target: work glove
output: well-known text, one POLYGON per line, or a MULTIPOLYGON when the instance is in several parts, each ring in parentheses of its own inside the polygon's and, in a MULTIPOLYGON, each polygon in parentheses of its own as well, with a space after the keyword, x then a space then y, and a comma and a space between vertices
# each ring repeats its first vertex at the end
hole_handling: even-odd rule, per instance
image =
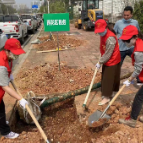
POLYGON ((131 85, 129 84, 134 84, 134 81, 125 80, 127 81, 123 82, 124 85, 129 86, 131 85))
POLYGON ((11 73, 10 75, 10 81, 13 81, 14 79, 13 75, 11 73))
POLYGON ((96 65, 97 70, 98 69, 99 70, 101 66, 98 62, 96 65))
POLYGON ((23 98, 19 101, 20 106, 24 109, 26 108, 26 103, 28 106, 28 102, 23 98))

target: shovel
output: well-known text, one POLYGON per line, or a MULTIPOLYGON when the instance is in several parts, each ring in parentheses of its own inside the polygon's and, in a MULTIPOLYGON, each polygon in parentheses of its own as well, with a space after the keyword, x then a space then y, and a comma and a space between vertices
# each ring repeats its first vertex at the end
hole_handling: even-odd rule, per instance
MULTIPOLYGON (((50 143, 47 139, 47 137, 41 127, 34 115, 27 104, 26 103, 26 108, 34 122, 39 130, 42 136, 46 143, 50 143)), ((20 96, 23 97, 22 95, 17 88, 13 81, 11 81, 11 83, 13 87, 20 96)))
POLYGON ((88 122, 88 126, 90 127, 94 127, 93 124, 93 123, 97 123, 96 126, 97 127, 102 125, 106 123, 111 117, 108 115, 106 113, 109 108, 120 94, 122 91, 126 86, 127 85, 123 85, 116 95, 114 97, 110 102, 104 111, 102 112, 98 110, 95 112, 90 116, 89 115, 88 122))
POLYGON ((98 70, 98 68, 96 68, 91 82, 87 95, 84 102, 83 106, 86 110, 86 104, 90 94, 94 81, 98 70))

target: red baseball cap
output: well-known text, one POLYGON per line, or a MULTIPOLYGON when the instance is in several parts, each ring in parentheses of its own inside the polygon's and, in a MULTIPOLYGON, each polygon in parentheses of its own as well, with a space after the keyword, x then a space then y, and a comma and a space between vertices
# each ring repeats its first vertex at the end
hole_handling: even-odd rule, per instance
POLYGON ((131 25, 128 26, 123 29, 122 36, 118 39, 127 40, 131 39, 133 35, 138 35, 138 30, 135 26, 131 25))
POLYGON ((105 20, 101 19, 100 19, 96 21, 95 24, 95 31, 93 32, 97 33, 101 33, 104 32, 107 26, 107 24, 105 20))
POLYGON ((12 53, 16 55, 24 54, 25 52, 22 48, 20 43, 19 40, 18 40, 14 38, 11 38, 7 40, 4 47, 6 50, 10 50, 11 52, 12 53))

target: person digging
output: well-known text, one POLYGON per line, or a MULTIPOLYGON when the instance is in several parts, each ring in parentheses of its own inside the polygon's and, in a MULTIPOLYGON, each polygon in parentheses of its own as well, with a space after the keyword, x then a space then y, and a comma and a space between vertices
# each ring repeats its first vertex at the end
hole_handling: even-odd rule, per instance
POLYGON ((15 58, 15 55, 20 55, 25 53, 25 52, 22 48, 19 41, 17 39, 11 38, 6 41, 4 48, 0 49, 1 50, 0 53, 0 129, 1 135, 5 137, 6 138, 13 139, 18 137, 20 135, 11 131, 9 126, 6 122, 5 105, 3 101, 3 97, 5 93, 5 92, 19 101, 20 106, 24 108, 24 110, 27 103, 28 105, 28 102, 15 92, 13 89, 9 87, 9 83, 12 79, 13 81, 12 70, 12 62, 15 58))
MULTIPOLYGON (((123 83, 124 85, 128 86, 133 83, 133 80, 138 76, 141 82, 143 82, 143 42, 141 34, 139 34, 138 29, 134 26, 130 25, 123 29, 123 32, 121 37, 120 37, 129 49, 130 48, 133 46, 135 46, 133 53, 131 57, 132 59, 132 63, 134 67, 134 71, 130 78, 123 83)), ((124 119, 119 119, 119 123, 121 123, 127 125, 131 127, 135 127, 136 126, 136 122, 142 107, 143 99, 143 86, 141 86, 134 99, 131 112, 129 117, 128 117, 124 119)), ((143 121, 143 116, 142 115, 139 119, 142 123, 143 121)))
POLYGON ((100 103, 97 105, 103 105, 109 102, 112 97, 115 93, 113 93, 119 91, 120 79, 120 71, 121 65, 120 67, 121 56, 120 54, 118 41, 113 29, 110 29, 105 20, 101 19, 95 22, 95 33, 98 33, 100 36, 100 49, 101 57, 99 61, 96 65, 96 66, 99 70, 102 64, 102 72, 101 87, 102 97, 104 97, 100 103))

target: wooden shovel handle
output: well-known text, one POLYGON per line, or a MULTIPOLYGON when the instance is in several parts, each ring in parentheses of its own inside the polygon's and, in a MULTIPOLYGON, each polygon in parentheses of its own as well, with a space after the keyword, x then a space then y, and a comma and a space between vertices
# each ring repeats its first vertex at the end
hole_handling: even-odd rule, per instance
POLYGON ((120 94, 122 91, 126 86, 127 85, 123 85, 114 97, 110 102, 109 105, 111 106, 116 99, 120 94))
MULTIPOLYGON (((42 136, 45 141, 46 142, 47 142, 47 138, 45 134, 37 120, 31 110, 27 104, 26 103, 26 108, 31 117, 39 130, 42 136)), ((12 85, 19 95, 23 98, 22 94, 20 93, 13 81, 11 81, 12 85)))
POLYGON ((94 82, 98 69, 96 68, 91 82, 87 95, 85 99, 84 104, 86 104, 89 96, 94 82))
POLYGON ((26 108, 34 122, 39 130, 42 136, 45 141, 46 143, 47 141, 47 137, 41 127, 34 115, 30 109, 28 105, 26 105, 26 108))

